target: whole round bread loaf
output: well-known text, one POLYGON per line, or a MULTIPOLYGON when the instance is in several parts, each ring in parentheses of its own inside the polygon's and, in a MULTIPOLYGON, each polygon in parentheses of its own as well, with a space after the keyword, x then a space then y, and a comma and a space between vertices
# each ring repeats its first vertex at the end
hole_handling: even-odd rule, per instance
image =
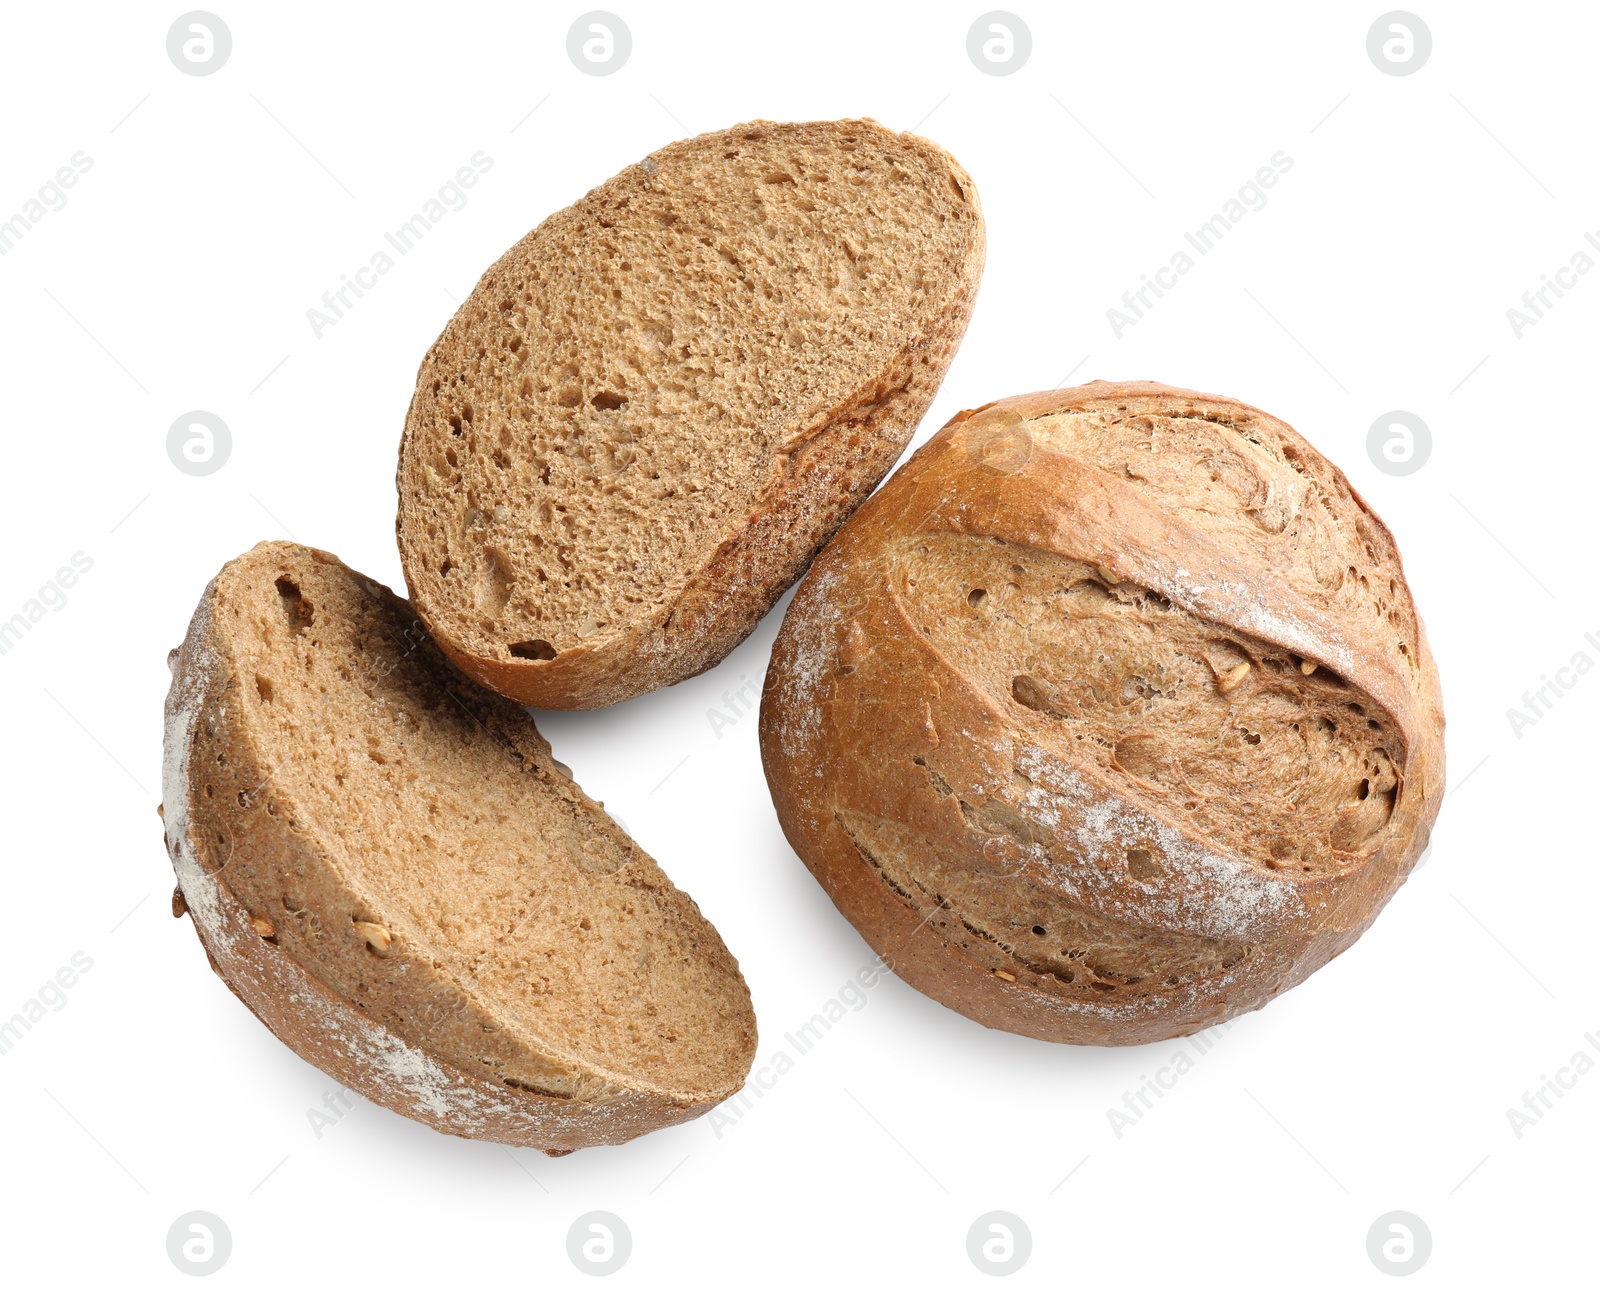
POLYGON ((1007 399, 956 417, 847 522, 804 579, 777 638, 761 711, 761 751, 779 819, 796 851, 858 930, 915 988, 986 1025, 1063 1043, 1131 1044, 1187 1034, 1263 1004, 1345 950, 1372 921, 1424 852, 1444 789, 1443 718, 1437 675, 1392 535, 1336 468, 1284 422, 1236 401, 1151 383, 1095 384, 1007 399))
POLYGON ((935 394, 968 322, 984 260, 984 229, 973 182, 951 156, 925 139, 858 120, 786 124, 760 121, 666 145, 539 225, 491 267, 421 363, 399 457, 397 540, 416 611, 449 657, 476 680, 520 702, 553 709, 601 707, 692 676, 719 661, 747 635, 903 451, 935 394))

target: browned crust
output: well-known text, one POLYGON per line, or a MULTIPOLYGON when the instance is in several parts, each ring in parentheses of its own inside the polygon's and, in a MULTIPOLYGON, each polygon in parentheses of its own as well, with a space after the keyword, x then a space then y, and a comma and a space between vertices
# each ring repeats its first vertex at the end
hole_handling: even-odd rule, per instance
MULTIPOLYGON (((1181 1036, 1255 1008, 1300 981, 1353 943, 1398 888, 1423 851, 1444 795, 1443 722, 1437 674, 1418 618, 1418 677, 1413 683, 1367 624, 1327 614, 1262 569, 1241 569, 1237 556, 1064 453, 1010 434, 1032 418, 1102 404, 1253 415, 1311 460, 1323 460, 1293 429, 1242 402, 1154 384, 1097 382, 1075 389, 1020 396, 958 415, 847 523, 804 580, 777 639, 761 710, 761 751, 778 816, 789 841, 846 917, 904 979, 934 999, 988 1026, 1066 1043, 1133 1044, 1181 1036), (1040 876, 1021 848, 993 838, 978 846, 954 808, 940 810, 906 771, 914 756, 940 749, 942 773, 953 782, 994 785, 1011 772, 1008 752, 1027 737, 918 633, 894 601, 879 553, 887 540, 914 531, 993 535, 1098 565, 1115 577, 1156 588, 1196 614, 1280 644, 1343 673, 1381 701, 1404 733, 1408 753, 1389 839, 1364 863, 1324 877, 1256 870, 1226 852, 1215 852, 1235 906, 1228 914, 1202 882, 1174 906, 1134 885, 1083 895, 1080 906, 1137 936, 1146 930, 1227 931, 1252 947, 1230 970, 1174 988, 1146 988, 1139 999, 1068 997, 1019 964, 1006 981, 928 928, 865 858, 833 816, 841 806, 895 820, 967 864, 1040 876)), ((1077 765, 1076 790, 1104 810, 1139 809, 1101 776, 1077 765)), ((1179 846, 1202 844, 1176 820, 1162 820, 1179 846)))
MULTIPOLYGON (((899 458, 931 404, 968 326, 982 273, 986 244, 976 186, 954 157, 930 141, 907 134, 970 194, 977 218, 956 291, 922 332, 836 407, 800 427, 773 461, 769 484, 749 512, 732 523, 702 568, 685 570, 679 590, 652 613, 543 661, 482 656, 452 639, 414 578, 406 534, 405 477, 414 419, 409 411, 401 443, 397 485, 401 500, 396 527, 408 587, 420 617, 448 657, 474 680, 523 704, 550 709, 585 709, 607 706, 692 677, 721 661, 748 635, 899 458)), ((627 170, 590 195, 603 194, 630 174, 627 170)), ((870 120, 849 123, 883 128, 870 120)))
MULTIPOLYGON (((482 1032, 485 1053, 513 1041, 497 1035, 505 1028, 436 964, 414 956, 398 970, 373 971, 358 1002, 329 987, 277 937, 264 938, 258 918, 241 899, 227 870, 247 854, 251 870, 297 875, 312 908, 349 905, 355 898, 305 835, 294 827, 291 810, 252 810, 248 829, 221 807, 272 782, 270 760, 255 746, 241 716, 238 674, 214 623, 217 583, 208 584, 184 642, 170 659, 174 679, 168 696, 163 803, 167 848, 179 881, 174 911, 188 912, 214 971, 261 1021, 294 1052, 369 1100, 447 1133, 563 1154, 584 1146, 621 1143, 654 1129, 699 1117, 737 1086, 708 1099, 691 1098, 561 1058, 548 1058, 549 1067, 579 1090, 572 1097, 543 1095, 474 1074, 431 1049, 426 1034, 402 1034, 381 1018, 463 1016, 482 1032), (209 726, 204 756, 196 749, 201 725, 209 726)), ((524 715, 507 705, 506 724, 529 726, 524 715)), ((572 784, 573 795, 598 815, 600 810, 572 784)), ((336 558, 314 550, 311 557, 332 564, 336 558)), ((327 925, 350 920, 328 914, 327 925)))

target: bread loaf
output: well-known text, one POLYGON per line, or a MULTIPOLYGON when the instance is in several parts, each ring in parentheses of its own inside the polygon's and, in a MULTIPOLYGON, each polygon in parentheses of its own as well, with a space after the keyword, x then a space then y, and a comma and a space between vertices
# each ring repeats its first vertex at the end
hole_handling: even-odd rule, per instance
POLYGON ((1339 471, 1288 425, 1244 403, 1154 384, 1096 384, 1008 399, 956 417, 852 517, 806 575, 777 638, 761 711, 761 749, 778 816, 793 847, 862 935, 917 989, 983 1024, 1062 1043, 1130 1044, 1181 1036, 1264 1004, 1355 942, 1424 851, 1444 791, 1443 720, 1437 675, 1392 536, 1339 471))
POLYGON ((537 226, 487 272, 422 362, 400 450, 398 538, 405 574, 418 614, 448 655, 473 678, 524 703, 550 708, 596 708, 684 679, 716 663, 747 635, 841 522, 896 461, 935 394, 969 318, 984 258, 983 226, 973 182, 949 155, 928 141, 863 120, 793 124, 757 122, 667 145, 537 226))
POLYGON ((175 912, 188 911, 216 972, 266 1025, 301 1056, 367 1098, 445 1132, 563 1153, 584 1145, 615 1143, 700 1114, 741 1087, 757 1038, 748 992, 735 961, 695 905, 559 766, 526 712, 463 678, 435 649, 406 603, 322 551, 269 542, 227 565, 206 589, 174 666, 167 706, 163 808, 169 854, 179 879, 175 912))

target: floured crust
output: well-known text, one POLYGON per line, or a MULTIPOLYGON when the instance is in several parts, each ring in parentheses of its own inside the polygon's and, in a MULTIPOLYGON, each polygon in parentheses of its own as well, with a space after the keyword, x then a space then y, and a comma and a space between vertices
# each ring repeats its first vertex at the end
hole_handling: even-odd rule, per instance
POLYGON ((763 759, 780 820, 792 845, 860 933, 915 987, 984 1024, 1054 1041, 1125 1045, 1187 1034, 1261 1005, 1349 947, 1382 908, 1422 853, 1443 796, 1443 722, 1436 672, 1389 533, 1331 465, 1287 425, 1239 402, 1153 384, 1096 384, 1005 400, 954 419, 848 522, 802 583, 776 643, 760 717, 763 759), (1213 652, 1191 731, 1155 723, 1195 684, 1145 666, 1130 689, 1100 678, 1120 650, 1172 659, 1171 633, 1213 652), (1290 719, 1334 766, 1368 765, 1351 800, 1318 797, 1293 758, 1264 758, 1290 719), (1140 425, 1153 443, 1173 424, 1216 439, 1189 497, 1156 454, 1118 455, 1140 425), (1225 776, 1229 756, 1205 749, 1241 735, 1238 757, 1261 756, 1257 782, 1226 793, 1188 779, 1207 766, 1225 776), (1279 831, 1270 847, 1252 829, 1250 792, 1279 831), (1269 481, 1241 480, 1235 450, 1269 481), (1053 586, 1040 609, 1017 588, 1053 586), (1069 609, 1070 592, 1107 609, 1069 609), (1221 479, 1245 500, 1209 493, 1221 479), (1297 800, 1306 837, 1292 837, 1297 800))
MULTIPOLYGON (((253 891, 261 874, 295 875, 297 902, 322 913, 330 926, 342 919, 333 910, 362 905, 300 822, 298 803, 274 794, 271 757, 258 746, 242 714, 236 667, 214 624, 218 577, 205 591, 183 644, 170 659, 174 679, 166 704, 162 805, 168 849, 185 906, 215 972, 288 1047, 367 1099, 449 1133, 563 1154, 583 1146, 623 1142, 659 1127, 696 1118, 739 1087, 741 1077, 707 1095, 676 1091, 664 1080, 646 1081, 574 1059, 571 1053, 531 1046, 512 1016, 498 1014, 436 962, 409 957, 355 967, 368 975, 353 997, 331 986, 321 970, 262 916, 287 917, 255 894, 259 908, 246 907, 229 872, 254 871, 245 883, 253 891), (530 1076, 526 1087, 482 1076, 447 1054, 462 1045, 434 1035, 446 1029, 478 1035, 485 1069, 516 1069, 530 1076), (228 807, 245 800, 266 803, 242 829, 228 807), (397 1017, 414 1035, 374 1016, 397 1017)), ((275 550, 336 565, 332 555, 268 543, 246 559, 272 558, 275 550)), ((569 795, 602 820, 604 814, 572 784, 569 795)), ((715 952, 727 955, 713 931, 706 928, 715 952)), ((549 749, 532 733, 528 748, 549 749)), ((509 708, 507 720, 532 724, 509 708)), ((667 897, 693 905, 668 886, 667 897)))
MULTIPOLYGON (((918 325, 909 341, 835 405, 796 419, 771 458, 769 478, 746 513, 729 516, 705 561, 680 571, 664 594, 612 627, 547 659, 520 658, 465 638, 456 626, 457 610, 445 602, 428 560, 436 553, 423 532, 418 498, 427 472, 424 412, 444 370, 435 361, 446 339, 462 329, 471 299, 423 364, 400 449, 397 533, 408 586, 420 617, 453 663, 482 684, 524 704, 555 709, 602 707, 687 679, 716 664, 746 638, 858 504, 870 493, 903 452, 935 395, 970 320, 985 257, 985 237, 975 186, 954 158, 926 139, 899 135, 931 165, 942 168, 972 207, 973 225, 952 289, 918 325)), ((584 199, 594 209, 625 196, 640 180, 640 167, 631 167, 584 199)), ((758 127, 782 131, 820 128, 756 122, 667 148, 656 156, 758 127)), ((487 274, 474 296, 497 291, 499 264, 487 274)), ((887 135, 875 121, 837 123, 887 135)), ((522 254, 521 243, 505 259, 522 254)))

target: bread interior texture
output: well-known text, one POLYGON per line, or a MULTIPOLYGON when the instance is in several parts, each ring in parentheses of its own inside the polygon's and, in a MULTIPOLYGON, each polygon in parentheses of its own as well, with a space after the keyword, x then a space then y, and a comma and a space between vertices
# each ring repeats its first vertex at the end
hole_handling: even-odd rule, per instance
POLYGON ((883 401, 897 392, 873 384, 959 294, 979 216, 964 176, 933 146, 865 121, 801 125, 758 124, 669 146, 546 221, 491 269, 425 361, 412 407, 402 477, 402 546, 413 591, 456 645, 490 658, 547 659, 661 609, 728 536, 738 534, 788 452, 850 400, 883 401))
MULTIPOLYGON (((522 711, 481 691, 441 658, 404 601, 322 553, 275 548, 275 560, 246 557, 224 571, 213 610, 238 672, 239 713, 260 764, 261 784, 232 801, 206 802, 223 832, 249 829, 251 812, 267 812, 300 843, 265 854, 243 844, 223 863, 222 879, 273 927, 276 940, 318 979, 377 1020, 475 1075, 553 1096, 600 1096, 617 1083, 697 1098, 724 1096, 741 1081, 755 1037, 747 993, 732 958, 693 904, 551 761, 549 748, 522 711), (403 1007, 388 1000, 410 972, 434 982, 403 1007)), ((214 719, 197 732, 196 756, 224 755, 214 719)))

